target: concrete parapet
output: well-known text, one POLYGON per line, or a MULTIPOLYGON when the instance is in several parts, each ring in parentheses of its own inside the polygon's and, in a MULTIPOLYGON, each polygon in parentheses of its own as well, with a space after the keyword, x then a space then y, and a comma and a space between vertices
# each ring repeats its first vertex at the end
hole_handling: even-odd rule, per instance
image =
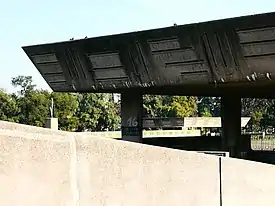
POLYGON ((232 205, 239 206, 274 205, 273 196, 275 189, 275 166, 229 158, 221 158, 216 156, 176 150, 104 138, 98 138, 83 134, 57 131, 47 129, 11 124, 11 129, 4 129, 0 122, 0 205, 7 206, 14 205, 43 206, 54 205, 77 206, 99 205, 110 206, 118 205, 137 206, 168 206, 188 205, 199 206, 204 205, 219 206, 222 200, 223 206, 232 205))
POLYGON ((76 139, 76 147, 78 162, 78 166, 80 193, 80 205, 106 205, 122 205, 138 206, 142 205, 155 206, 166 206, 168 205, 179 206, 183 204, 188 205, 207 205, 219 206, 219 177, 218 160, 216 156, 202 155, 195 152, 185 152, 163 148, 120 141, 115 141, 111 139, 96 139, 82 136, 76 139))
POLYGON ((55 130, 52 130, 48 128, 44 128, 40 127, 25 125, 23 124, 13 123, 5 121, 0 121, 0 131, 8 130, 16 132, 16 133, 19 132, 36 133, 43 134, 64 136, 68 135, 68 132, 55 130))
POLYGON ((71 148, 70 141, 60 138, 54 138, 50 136, 35 134, 30 134, 22 132, 6 131, 0 131, 0 138, 0 205, 5 206, 18 205, 23 205, 34 206, 38 205, 45 206, 75 205, 73 199, 71 186, 72 178, 71 173, 72 169, 71 162, 71 148))
POLYGON ((275 166, 273 165, 266 164, 248 161, 238 159, 228 158, 222 158, 221 164, 222 170, 222 196, 223 206, 233 206, 231 205, 240 206, 260 206, 258 205, 267 206, 274 206, 275 204, 274 200, 275 184, 275 166))

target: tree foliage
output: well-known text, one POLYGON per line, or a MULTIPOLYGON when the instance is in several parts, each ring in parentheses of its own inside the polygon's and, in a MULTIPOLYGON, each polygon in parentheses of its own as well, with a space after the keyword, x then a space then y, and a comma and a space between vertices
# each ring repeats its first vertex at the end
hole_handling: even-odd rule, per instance
POLYGON ((88 94, 78 94, 77 96, 79 104, 77 112, 78 119, 79 117, 78 131, 82 131, 86 130, 93 131, 114 130, 119 127, 120 120, 120 116, 118 113, 118 108, 112 99, 112 96, 108 94, 95 94, 92 93, 88 94))
POLYGON ((118 128, 120 121, 120 117, 118 104, 113 101, 112 95, 108 94, 84 94, 51 92, 37 89, 35 84, 34 84, 31 76, 20 76, 12 78, 11 84, 18 89, 17 94, 9 94, 2 90, 0 90, 0 119, 3 120, 16 122, 41 127, 45 125, 46 119, 50 117, 50 112, 51 98, 54 102, 54 117, 58 118, 59 122, 59 127, 61 130, 72 131, 93 131, 114 130, 118 128))
POLYGON ((144 112, 144 116, 149 117, 185 117, 192 116, 196 114, 197 106, 197 101, 195 97, 179 96, 163 96, 145 95, 143 101, 144 112))
POLYGON ((16 122, 18 121, 16 117, 17 117, 18 113, 18 107, 17 103, 13 97, 13 96, 6 93, 2 90, 0 90, 0 119, 5 121, 16 122))
POLYGON ((45 92, 37 91, 33 91, 29 93, 28 92, 25 96, 21 96, 17 98, 17 103, 19 107, 19 112, 18 117, 19 123, 31 125, 35 126, 39 126, 41 127, 45 125, 45 121, 48 113, 49 104, 48 99, 49 94, 45 92))
POLYGON ((17 92, 21 95, 24 95, 28 93, 29 92, 33 91, 36 86, 37 85, 33 84, 32 76, 25 76, 19 75, 21 76, 14 77, 11 82, 14 87, 20 87, 19 91, 17 92))
POLYGON ((251 118, 252 131, 258 131, 263 130, 266 126, 270 125, 270 118, 272 114, 272 112, 274 108, 274 100, 268 99, 247 98, 242 98, 242 116, 250 116, 251 118))
POLYGON ((220 97, 198 97, 198 116, 202 116, 211 117, 211 116, 216 117, 221 115, 220 104, 221 104, 220 97))

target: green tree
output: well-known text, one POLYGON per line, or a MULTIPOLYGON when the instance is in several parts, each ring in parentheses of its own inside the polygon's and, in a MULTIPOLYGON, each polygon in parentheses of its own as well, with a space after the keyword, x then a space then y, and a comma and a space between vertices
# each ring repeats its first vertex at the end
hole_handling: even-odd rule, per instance
POLYGON ((262 129, 266 129, 269 126, 275 127, 275 103, 273 100, 272 103, 269 107, 266 108, 266 112, 263 113, 262 116, 260 123, 260 125, 262 129))
POLYGON ((16 120, 23 124, 38 126, 44 126, 46 118, 49 117, 49 110, 52 97, 54 101, 54 117, 59 118, 59 126, 60 130, 75 131, 73 130, 82 131, 88 130, 92 131, 113 130, 118 128, 120 121, 120 108, 118 104, 114 102, 111 94, 92 94, 58 93, 54 92, 50 93, 47 91, 41 90, 37 90, 31 76, 20 76, 12 78, 11 84, 18 89, 18 93, 9 96, 4 93, 0 93, 1 100, 0 105, 2 106, 0 118, 4 119, 8 119, 13 116, 14 118, 14 112, 17 114, 17 119, 13 118, 12 120, 16 120), (17 112, 11 108, 18 106, 17 112))
POLYGON ((212 117, 212 114, 210 110, 208 109, 210 108, 204 107, 202 111, 200 111, 200 116, 203 117, 212 117))
POLYGON ((36 86, 33 82, 32 77, 30 76, 19 76, 12 78, 11 84, 16 88, 19 88, 18 95, 12 94, 13 98, 16 100, 18 107, 19 112, 18 113, 18 122, 24 124, 43 127, 45 125, 45 121, 48 115, 49 101, 49 99, 50 95, 48 91, 42 90, 38 90, 35 88, 36 86))
POLYGON ((49 100, 50 94, 46 91, 33 91, 29 93, 27 93, 23 96, 17 98, 17 102, 19 107, 19 114, 18 118, 20 123, 30 125, 43 127, 45 124, 46 118, 48 117, 49 111, 49 100))
POLYGON ((208 117, 212 116, 216 117, 221 115, 220 104, 220 97, 198 97, 198 116, 208 116, 208 117))
POLYGON ((13 122, 17 122, 18 120, 18 106, 16 101, 13 97, 13 96, 8 94, 2 90, 0 88, 0 120, 8 121, 13 122))
POLYGON ((163 104, 165 96, 155 95, 144 95, 143 98, 143 107, 144 113, 143 111, 143 116, 148 117, 160 117, 164 116, 163 111, 164 104, 163 106, 163 104))
POLYGON ((18 93, 23 96, 24 95, 29 92, 35 91, 34 90, 36 86, 33 82, 32 76, 23 76, 21 75, 13 78, 12 78, 11 82, 12 84, 15 88, 20 87, 20 89, 18 93))
POLYGON ((114 102, 111 94, 100 94, 88 93, 90 94, 84 93, 86 94, 78 94, 78 101, 79 105, 77 113, 77 116, 79 120, 78 131, 86 131, 84 130, 94 131, 113 130, 117 129, 120 123, 120 118, 119 111, 117 106, 114 102))
POLYGON ((54 117, 58 118, 59 123, 59 127, 61 130, 72 131, 76 129, 78 125, 78 119, 76 116, 77 109, 78 107, 78 103, 77 98, 75 94, 65 93, 59 93, 53 92, 50 97, 51 98, 48 99, 53 98, 54 102, 54 117))
POLYGON ((242 101, 242 116, 250 116, 251 118, 252 131, 260 131, 273 121, 274 121, 273 111, 274 107, 274 100, 267 99, 253 98, 243 98, 242 101))
POLYGON ((143 99, 144 116, 149 117, 186 117, 196 115, 197 105, 196 101, 197 103, 196 97, 178 96, 161 96, 145 95, 143 99))
POLYGON ((190 96, 191 97, 183 96, 173 96, 171 100, 172 100, 170 104, 171 106, 172 116, 181 117, 181 118, 186 117, 192 116, 196 115, 197 107, 197 101, 196 97, 190 96))

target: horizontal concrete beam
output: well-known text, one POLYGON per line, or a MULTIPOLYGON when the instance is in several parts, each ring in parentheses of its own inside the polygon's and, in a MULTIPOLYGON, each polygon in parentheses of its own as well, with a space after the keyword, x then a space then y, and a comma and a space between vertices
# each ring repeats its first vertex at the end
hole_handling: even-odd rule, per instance
MULTIPOLYGON (((275 29, 275 13, 264 14, 249 16, 171 27, 138 32, 70 41, 23 47, 24 51, 53 90, 67 92, 118 92, 131 89, 140 89, 143 93, 150 92, 157 92, 160 88, 177 87, 183 93, 193 92, 193 95, 213 94, 223 88, 233 87, 242 88, 253 86, 257 87, 269 85, 274 87, 275 41, 274 35, 275 29)), ((274 90, 269 89, 269 93, 274 90)), ((256 90, 251 90, 253 94, 256 90)), ((172 88, 169 92, 173 92, 172 88)))

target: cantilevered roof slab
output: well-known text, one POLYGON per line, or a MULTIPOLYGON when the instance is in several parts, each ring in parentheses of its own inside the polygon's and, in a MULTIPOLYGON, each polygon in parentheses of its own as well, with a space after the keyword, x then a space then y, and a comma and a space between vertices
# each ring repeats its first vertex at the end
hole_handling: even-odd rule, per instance
POLYGON ((69 92, 76 91, 94 92, 103 91, 117 91, 124 88, 149 88, 181 86, 197 86, 203 88, 210 85, 215 85, 214 89, 223 85, 230 86, 238 83, 259 84, 263 82, 271 82, 275 74, 275 13, 264 14, 179 26, 115 35, 39 45, 22 47, 27 55, 53 90, 69 92))

